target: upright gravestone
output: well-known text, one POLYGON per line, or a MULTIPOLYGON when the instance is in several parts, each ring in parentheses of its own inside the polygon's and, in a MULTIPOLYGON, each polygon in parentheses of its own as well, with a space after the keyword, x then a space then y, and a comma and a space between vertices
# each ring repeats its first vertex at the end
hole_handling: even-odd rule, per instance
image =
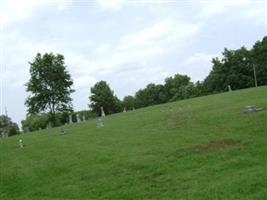
POLYGON ((24 127, 23 130, 24 134, 25 133, 31 132, 30 131, 28 127, 24 127))
POLYGON ((86 120, 85 115, 84 114, 82 118, 84 123, 86 120))
POLYGON ((105 113, 103 107, 101 105, 101 117, 105 117, 105 113))
POLYGON ((72 119, 72 115, 69 115, 69 124, 72 124, 73 123, 72 119))
POLYGON ((23 148, 24 146, 22 139, 20 139, 19 142, 19 148, 23 148))
POLYGON ((79 114, 76 115, 77 121, 77 123, 80 123, 81 121, 79 114))
POLYGON ((123 112, 126 112, 126 108, 125 106, 123 112))
POLYGON ((65 131, 63 127, 61 127, 60 130, 60 134, 63 135, 65 134, 65 131))
POLYGON ((51 122, 49 122, 46 127, 46 129, 48 129, 52 127, 51 122))
POLYGON ((102 128, 104 125, 102 118, 98 118, 97 123, 97 128, 102 128))
POLYGON ((231 92, 232 90, 230 85, 228 85, 228 91, 231 92))

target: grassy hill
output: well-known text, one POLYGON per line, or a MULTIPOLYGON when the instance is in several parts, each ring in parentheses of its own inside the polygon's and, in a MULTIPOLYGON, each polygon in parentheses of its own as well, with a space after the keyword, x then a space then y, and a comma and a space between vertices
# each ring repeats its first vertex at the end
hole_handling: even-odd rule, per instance
POLYGON ((66 134, 61 136, 58 128, 50 129, 12 137, 0 141, 0 199, 135 199, 258 199, 267 199, 267 111, 246 114, 242 111, 246 105, 254 105, 260 107, 267 107, 267 87, 260 87, 256 89, 250 89, 191 99, 177 102, 154 106, 109 116, 104 119, 104 128, 96 129, 96 119, 84 123, 65 126, 66 134), (19 138, 24 140, 26 147, 22 149, 17 148, 19 138))

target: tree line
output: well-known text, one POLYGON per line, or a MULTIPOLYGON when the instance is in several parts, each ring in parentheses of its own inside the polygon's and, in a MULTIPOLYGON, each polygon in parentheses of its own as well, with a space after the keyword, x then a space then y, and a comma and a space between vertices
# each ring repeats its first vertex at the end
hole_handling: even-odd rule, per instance
MULTIPOLYGON (((227 91, 229 86, 234 90, 252 87, 256 85, 267 85, 267 37, 264 37, 261 41, 257 41, 250 50, 244 47, 235 50, 225 49, 222 53, 222 58, 217 57, 212 59, 212 69, 206 78, 202 81, 192 82, 189 76, 180 74, 176 74, 166 78, 163 84, 158 84, 150 83, 144 88, 139 90, 133 95, 126 96, 121 100, 116 96, 106 81, 100 81, 90 88, 90 94, 89 98, 90 102, 88 111, 74 112, 70 95, 74 92, 73 87, 73 81, 70 74, 67 70, 64 61, 64 56, 60 54, 46 53, 42 56, 39 52, 30 64, 30 80, 25 84, 26 91, 30 93, 25 102, 27 109, 27 114, 26 119, 22 121, 22 128, 31 131, 45 128, 50 121, 52 127, 62 125, 68 122, 69 115, 72 115, 74 122, 76 114, 83 114, 86 118, 95 117, 100 115, 101 107, 103 107, 106 114, 111 114, 120 112, 125 109, 130 110, 158 104, 211 94, 227 91), (258 79, 255 83, 255 75, 258 79)), ((5 115, 0 116, 0 124, 2 119, 4 122, 5 115)), ((0 126, 5 128, 5 125, 0 126)))

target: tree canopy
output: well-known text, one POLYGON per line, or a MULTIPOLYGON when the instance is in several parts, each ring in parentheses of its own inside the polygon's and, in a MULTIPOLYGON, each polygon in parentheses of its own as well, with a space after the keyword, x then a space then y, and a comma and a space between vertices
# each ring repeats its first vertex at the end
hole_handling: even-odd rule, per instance
POLYGON ((41 112, 46 112, 50 113, 52 123, 55 123, 55 116, 56 112, 71 111, 72 107, 70 94, 75 91, 72 88, 73 82, 69 73, 66 69, 64 61, 64 56, 60 54, 55 55, 52 53, 46 53, 42 56, 39 52, 33 61, 34 62, 30 62, 30 80, 26 84, 26 91, 31 93, 29 97, 26 100, 25 104, 28 108, 28 114, 37 114, 41 112))
POLYGON ((93 112, 94 112, 100 115, 101 109, 102 106, 106 114, 110 114, 114 113, 119 112, 122 110, 122 105, 120 101, 114 94, 109 85, 104 81, 99 81, 92 87, 91 88, 91 94, 89 97, 90 101, 90 105, 89 105, 93 112))

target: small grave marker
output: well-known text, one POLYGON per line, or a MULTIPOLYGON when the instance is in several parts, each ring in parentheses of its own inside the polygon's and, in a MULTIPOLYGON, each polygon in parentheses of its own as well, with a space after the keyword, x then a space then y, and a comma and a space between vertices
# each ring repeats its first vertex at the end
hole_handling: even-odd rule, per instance
POLYGON ((73 123, 72 119, 72 115, 69 115, 69 124, 72 124, 73 123))
POLYGON ((22 139, 20 139, 19 142, 19 148, 23 148, 24 146, 22 139))
POLYGON ((77 123, 80 123, 81 121, 79 114, 76 115, 77 121, 77 123))
POLYGON ((102 105, 101 107, 101 117, 105 117, 105 113, 102 105))
POLYGON ((105 126, 104 125, 102 118, 98 118, 97 123, 97 128, 101 128, 105 126))
POLYGON ((66 133, 63 127, 61 127, 60 130, 60 134, 63 135, 66 133))

